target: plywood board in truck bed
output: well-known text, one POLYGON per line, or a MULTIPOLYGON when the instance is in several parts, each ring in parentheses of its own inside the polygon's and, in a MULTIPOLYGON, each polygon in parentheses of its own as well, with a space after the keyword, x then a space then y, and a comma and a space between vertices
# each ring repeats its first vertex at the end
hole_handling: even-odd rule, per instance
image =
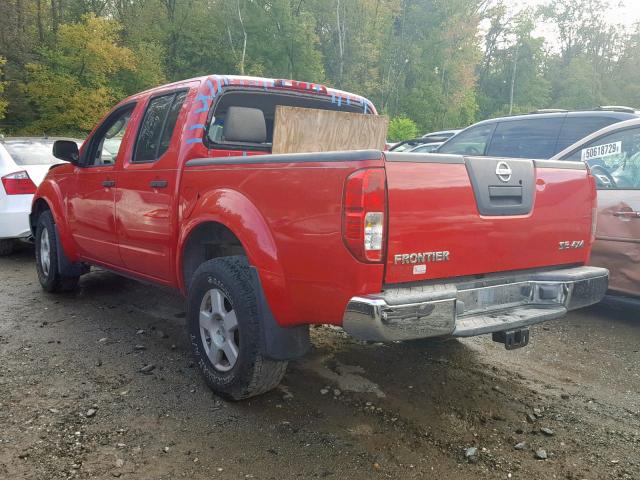
POLYGON ((276 106, 272 153, 277 154, 372 149, 383 150, 388 128, 388 118, 383 116, 326 110, 283 106, 276 106))

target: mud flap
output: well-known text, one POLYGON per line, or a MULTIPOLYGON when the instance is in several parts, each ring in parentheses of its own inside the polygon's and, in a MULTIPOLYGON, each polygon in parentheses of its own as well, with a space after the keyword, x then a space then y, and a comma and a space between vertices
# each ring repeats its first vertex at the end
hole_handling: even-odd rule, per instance
POLYGON ((73 277, 80 276, 89 272, 90 268, 86 264, 79 262, 71 262, 66 255, 60 241, 60 236, 57 225, 55 225, 56 243, 58 255, 58 270, 63 277, 73 277))
POLYGON ((259 317, 262 324, 262 354, 269 359, 282 361, 296 359, 305 355, 310 349, 309 325, 302 325, 293 327, 285 328, 278 325, 271 311, 264 295, 258 273, 255 267, 250 267, 252 280, 255 290, 258 294, 258 299, 259 317))

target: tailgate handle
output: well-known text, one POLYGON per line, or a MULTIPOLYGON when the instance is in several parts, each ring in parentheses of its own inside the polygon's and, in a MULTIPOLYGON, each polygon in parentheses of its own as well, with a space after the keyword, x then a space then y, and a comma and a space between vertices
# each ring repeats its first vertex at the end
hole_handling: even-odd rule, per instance
POLYGON ((489 201, 492 206, 517 206, 522 204, 523 200, 523 190, 522 186, 489 186, 489 201))
POLYGON ((489 193, 491 197, 522 197, 522 186, 489 186, 489 193))
POLYGON ((507 197, 512 198, 517 198, 521 199, 523 195, 523 190, 521 186, 489 186, 489 194, 490 198, 494 198, 499 199, 507 197))

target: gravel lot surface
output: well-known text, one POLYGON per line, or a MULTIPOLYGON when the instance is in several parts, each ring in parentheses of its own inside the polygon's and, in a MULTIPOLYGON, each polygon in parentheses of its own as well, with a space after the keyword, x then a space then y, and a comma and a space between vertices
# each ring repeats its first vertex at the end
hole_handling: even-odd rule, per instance
POLYGON ((0 479, 122 478, 127 479, 287 479, 291 478, 366 479, 640 479, 640 312, 598 307, 571 314, 567 319, 534 328, 529 347, 511 352, 483 337, 466 340, 426 341, 386 345, 357 343, 337 329, 324 327, 312 329, 314 349, 304 360, 292 362, 280 388, 270 393, 238 404, 217 399, 204 385, 192 362, 184 326, 183 300, 172 293, 97 270, 83 278, 78 293, 51 296, 42 292, 36 279, 32 250, 26 247, 12 256, 0 259, 0 479))

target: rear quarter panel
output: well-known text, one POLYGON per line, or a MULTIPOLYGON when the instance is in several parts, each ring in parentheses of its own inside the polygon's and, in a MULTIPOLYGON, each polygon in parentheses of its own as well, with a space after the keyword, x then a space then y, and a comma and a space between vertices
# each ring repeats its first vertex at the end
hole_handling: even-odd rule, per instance
POLYGON ((381 290, 384 265, 358 263, 344 245, 342 238, 342 206, 343 188, 346 177, 359 168, 382 165, 382 160, 358 162, 303 163, 223 165, 200 167, 184 167, 180 200, 183 230, 189 230, 202 221, 213 220, 227 225, 243 243, 250 261, 258 270, 268 302, 278 322, 285 326, 308 323, 322 323, 341 324, 345 305, 352 296, 381 290))

